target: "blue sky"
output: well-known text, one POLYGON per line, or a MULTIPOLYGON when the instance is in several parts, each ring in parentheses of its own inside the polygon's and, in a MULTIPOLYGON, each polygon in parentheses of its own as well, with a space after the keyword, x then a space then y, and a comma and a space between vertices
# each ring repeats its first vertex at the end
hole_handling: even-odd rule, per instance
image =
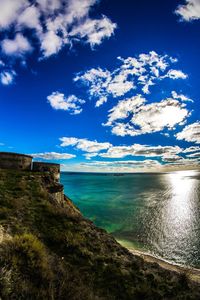
POLYGON ((199 168, 200 159, 200 93, 199 89, 200 77, 200 4, 199 0, 178 1, 172 0, 164 1, 154 0, 126 1, 102 0, 39 0, 35 1, 21 0, 0 0, 1 57, 0 62, 0 101, 1 107, 0 128, 0 151, 10 151, 31 154, 38 160, 58 162, 62 164, 62 169, 72 171, 101 171, 121 172, 178 170, 199 168))

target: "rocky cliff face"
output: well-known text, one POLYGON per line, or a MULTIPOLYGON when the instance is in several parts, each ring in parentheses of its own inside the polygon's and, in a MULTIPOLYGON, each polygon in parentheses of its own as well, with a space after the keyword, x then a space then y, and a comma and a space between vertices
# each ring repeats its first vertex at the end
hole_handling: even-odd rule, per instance
POLYGON ((126 249, 117 243, 114 238, 82 216, 80 212, 67 197, 63 195, 63 186, 51 179, 50 175, 43 173, 37 173, 0 170, 0 299, 42 299, 99 300, 107 299, 111 300, 156 299, 199 299, 200 289, 195 283, 188 281, 185 274, 179 275, 174 272, 161 269, 157 264, 144 262, 142 258, 134 256, 126 249))

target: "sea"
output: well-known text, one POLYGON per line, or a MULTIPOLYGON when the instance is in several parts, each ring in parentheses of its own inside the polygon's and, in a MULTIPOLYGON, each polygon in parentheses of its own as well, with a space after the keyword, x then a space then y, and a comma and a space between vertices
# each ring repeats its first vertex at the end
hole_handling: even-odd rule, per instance
POLYGON ((91 220, 98 226, 103 228, 110 233, 125 247, 142 251, 175 264, 197 268, 200 268, 200 171, 178 171, 180 172, 162 173, 145 173, 123 174, 83 173, 63 172, 61 175, 61 182, 64 186, 65 193, 81 211, 83 215, 91 220))

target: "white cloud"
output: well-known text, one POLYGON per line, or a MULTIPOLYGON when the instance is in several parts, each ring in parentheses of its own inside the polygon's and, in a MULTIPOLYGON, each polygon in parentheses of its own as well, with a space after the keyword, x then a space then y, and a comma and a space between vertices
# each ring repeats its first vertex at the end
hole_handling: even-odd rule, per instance
POLYGON ((73 137, 62 137, 60 139, 61 143, 60 147, 67 147, 71 146, 75 149, 81 150, 86 159, 90 159, 98 156, 104 158, 124 158, 128 156, 132 156, 135 157, 139 156, 144 157, 162 157, 160 158, 174 157, 183 152, 183 149, 178 146, 160 146, 162 145, 155 146, 138 144, 128 145, 130 146, 125 145, 115 146, 108 142, 101 143, 96 141, 91 141, 87 139, 81 139, 73 137))
POLYGON ((99 153, 98 152, 94 153, 96 152, 92 153, 87 153, 83 154, 87 160, 91 160, 91 158, 98 156, 99 153))
POLYGON ((191 21, 200 19, 200 1, 198 0, 185 0, 185 4, 181 5, 179 5, 176 11, 175 10, 176 14, 180 16, 182 20, 187 21, 191 21))
POLYGON ((28 3, 26 0, 19 0, 15 1, 11 0, 0 0, 0 8, 1 6, 0 15, 0 28, 4 29, 8 28, 11 24, 15 22, 19 13, 24 9, 27 7, 28 3))
POLYGON ((93 161, 85 163, 74 164, 70 166, 70 163, 61 166, 63 171, 74 171, 81 172, 79 171, 90 172, 100 172, 105 173, 103 172, 114 173, 123 173, 146 172, 151 172, 149 171, 156 172, 176 171, 183 170, 193 170, 199 167, 199 159, 182 159, 175 161, 167 162, 163 163, 163 164, 156 160, 140 160, 118 161, 93 161))
POLYGON ((183 101, 194 102, 193 100, 186 96, 182 94, 178 94, 176 91, 172 91, 172 93, 171 93, 173 98, 179 100, 183 101))
POLYGON ((177 79, 186 79, 187 75, 180 70, 172 69, 168 69, 171 65, 177 62, 177 60, 167 55, 159 55, 154 51, 152 51, 147 54, 141 54, 138 56, 125 58, 118 57, 118 63, 117 68, 110 70, 98 68, 93 68, 82 73, 78 73, 74 79, 75 82, 79 81, 86 85, 91 99, 96 99, 96 106, 99 106, 106 102, 110 96, 116 98, 124 95, 129 92, 141 88, 142 93, 149 94, 150 92, 150 87, 154 85, 159 81, 166 79, 164 78, 177 79))
POLYGON ((130 160, 128 161, 94 161, 86 163, 81 163, 80 165, 85 168, 92 168, 94 172, 95 171, 101 172, 133 172, 141 170, 141 171, 145 171, 155 169, 157 170, 163 166, 157 161, 155 160, 130 160))
POLYGON ((165 157, 168 155, 172 156, 177 155, 177 154, 182 152, 182 148, 181 148, 177 146, 160 146, 162 145, 157 146, 153 146, 137 144, 132 144, 134 145, 126 146, 113 146, 109 148, 107 152, 101 153, 98 155, 105 158, 123 158, 129 156, 133 156, 154 157, 165 157))
POLYGON ((4 85, 8 85, 12 84, 16 75, 16 73, 12 70, 8 71, 2 71, 0 74, 0 79, 2 84, 4 85))
POLYGON ((114 33, 115 28, 116 30, 116 24, 112 23, 112 21, 108 18, 106 16, 102 16, 102 18, 100 19, 93 20, 89 18, 86 21, 79 25, 73 28, 74 29, 70 32, 70 36, 74 36, 79 38, 80 40, 84 39, 90 44, 92 48, 96 45, 97 45, 101 44, 104 38, 110 38, 114 33))
POLYGON ((47 98, 49 102, 52 107, 53 108, 57 110, 62 110, 69 111, 69 113, 73 115, 81 113, 82 111, 81 105, 85 103, 85 101, 76 97, 75 95, 71 95, 67 97, 66 98, 64 94, 57 92, 53 92, 52 94, 47 97, 47 98))
POLYGON ((200 142, 200 121, 198 121, 196 122, 186 126, 182 131, 176 134, 176 138, 179 140, 184 140, 188 142, 193 142, 199 144, 200 142))
POLYGON ((90 141, 86 139, 79 139, 77 144, 76 148, 82 150, 82 151, 91 152, 98 152, 102 150, 107 149, 109 146, 110 148, 110 143, 100 143, 96 141, 90 141))
POLYGON ((73 147, 73 150, 81 150, 86 159, 90 160, 90 162, 86 162, 74 165, 73 166, 73 170, 81 171, 116 172, 134 172, 135 170, 143 172, 150 171, 160 171, 184 169, 196 168, 199 163, 199 155, 194 155, 194 157, 186 158, 182 156, 186 149, 181 148, 178 146, 160 146, 162 145, 155 146, 138 144, 114 146, 108 142, 100 143, 96 141, 91 141, 87 139, 81 139, 73 137, 64 137, 60 139, 61 143, 61 147, 73 147), (99 157, 109 159, 120 159, 118 160, 104 161, 92 160, 95 157, 99 157), (129 156, 136 157, 140 157, 140 159, 128 160, 119 160, 129 156))
POLYGON ((48 160, 65 160, 70 159, 76 157, 76 155, 72 154, 65 153, 49 152, 45 152, 43 153, 35 153, 30 155, 34 157, 34 158, 38 158, 48 160))
POLYGON ((129 91, 133 89, 134 89, 134 83, 130 81, 127 80, 127 76, 123 74, 124 75, 121 74, 117 75, 110 81, 110 82, 107 87, 107 91, 115 97, 117 97, 121 96, 125 94, 129 91))
POLYGON ((170 137, 170 134, 168 133, 161 133, 162 135, 166 137, 170 137))
POLYGON ((14 39, 4 39, 1 46, 4 53, 9 56, 22 56, 28 52, 32 52, 32 48, 28 40, 22 34, 18 33, 15 37, 14 39))
POLYGON ((166 158, 162 160, 166 162, 163 164, 156 160, 147 159, 145 160, 133 160, 121 161, 117 160, 111 161, 95 161, 84 163, 81 164, 84 166, 92 166, 102 168, 108 167, 110 168, 110 172, 112 172, 112 167, 113 169, 114 170, 120 170, 124 171, 129 168, 131 168, 134 172, 134 169, 146 169, 148 172, 151 168, 157 171, 162 171, 167 167, 178 166, 182 166, 182 167, 190 165, 195 165, 197 166, 199 162, 199 159, 186 159, 178 156, 168 157, 166 155, 166 158))
POLYGON ((79 140, 78 138, 72 137, 62 137, 61 139, 60 137, 60 141, 63 143, 61 143, 61 147, 73 146, 77 144, 79 140))
POLYGON ((164 168, 169 167, 177 167, 177 171, 178 169, 179 171, 182 166, 182 169, 187 169, 187 167, 199 168, 199 159, 197 158, 183 158, 183 157, 179 159, 174 159, 174 160, 172 159, 171 161, 167 161, 167 162, 168 163, 163 165, 164 168))
POLYGON ((59 51, 62 47, 63 43, 62 38, 57 35, 54 31, 49 31, 42 35, 41 44, 41 49, 43 53, 44 56, 47 57, 59 52, 59 51))
POLYGON ((184 73, 180 70, 178 70, 172 69, 168 71, 166 75, 165 74, 163 78, 170 78, 175 80, 176 79, 185 79, 187 78, 187 74, 184 73))
POLYGON ((25 64, 29 55, 34 53, 38 60, 44 59, 50 56, 58 54, 60 50, 67 46, 70 50, 77 41, 87 44, 92 48, 102 43, 104 39, 109 38, 113 35, 117 25, 111 21, 108 17, 101 15, 98 17, 90 17, 91 10, 100 0, 23 0, 0 0, 0 32, 2 37, 0 43, 0 48, 3 55, 2 62, 6 66, 4 72, 9 68, 13 69, 16 62, 16 58, 23 64, 25 64))
POLYGON ((193 152, 200 151, 200 147, 198 146, 192 146, 188 148, 187 148, 182 151, 182 153, 189 153, 193 152))
POLYGON ((107 101, 107 93, 106 91, 108 86, 112 79, 110 71, 99 68, 95 69, 93 68, 88 71, 81 75, 82 74, 77 74, 77 75, 74 79, 75 83, 76 82, 80 80, 84 82, 89 87, 89 91, 90 95, 95 97, 98 98, 96 103, 96 107, 101 105, 105 102, 107 101))
POLYGON ((200 152, 195 152, 197 153, 193 153, 186 156, 188 157, 197 158, 200 158, 200 152))
POLYGON ((29 45, 32 38, 37 39, 35 46, 36 48, 39 44, 39 48, 44 58, 57 53, 66 45, 72 46, 73 40, 80 40, 91 45, 91 47, 101 44, 104 38, 110 38, 114 33, 116 26, 109 18, 104 15, 98 18, 90 18, 89 14, 91 9, 99 0, 66 0, 62 1, 58 0, 35 0, 30 2, 29 0, 0 0, 1 11, 0 12, 0 27, 1 31, 6 31, 7 35, 9 35, 11 26, 12 24, 12 31, 20 31, 24 33, 26 41, 26 45, 24 44, 22 49, 21 41, 17 40, 17 36, 14 42, 7 38, 3 43, 2 41, 5 53, 11 55, 16 53, 20 49, 24 50, 29 45), (32 34, 26 33, 28 29, 32 29, 32 34))
MULTIPOLYGON (((66 11, 66 18, 68 23, 72 23, 76 21, 80 20, 85 17, 88 17, 88 14, 90 10, 97 2, 96 0, 79 0, 73 1, 75 0, 69 0, 67 4, 68 4, 66 11)), ((58 1, 60 0, 56 0, 58 1)))
POLYGON ((46 14, 54 12, 56 10, 60 9, 62 4, 62 1, 58 0, 37 0, 37 2, 39 5, 42 11, 46 14))
POLYGON ((180 156, 175 154, 174 155, 169 153, 167 153, 162 157, 162 161, 165 162, 170 163, 174 163, 178 161, 179 162, 184 159, 183 158, 183 157, 180 156))
POLYGON ((145 101, 141 96, 137 96, 141 100, 141 104, 139 102, 138 107, 134 105, 134 98, 124 100, 120 102, 111 110, 108 118, 108 122, 103 125, 112 127, 112 133, 116 135, 123 136, 129 135, 131 136, 135 136, 148 133, 159 132, 166 128, 170 130, 174 128, 176 124, 182 125, 190 114, 188 110, 186 109, 185 104, 181 103, 177 100, 170 98, 161 101, 161 102, 142 105, 145 101), (124 121, 128 116, 130 120, 124 121), (132 107, 129 102, 133 103, 132 107))
POLYGON ((130 115, 136 112, 137 112, 137 108, 144 104, 146 101, 147 100, 140 95, 136 95, 136 96, 131 98, 119 101, 118 104, 109 111, 109 116, 108 121, 105 125, 105 126, 109 126, 113 124, 114 121, 121 119, 126 119, 130 115))
POLYGON ((102 105, 103 103, 107 102, 107 97, 105 96, 102 97, 98 99, 100 100, 97 101, 95 106, 98 107, 102 105))
POLYGON ((188 112, 186 108, 177 101, 175 100, 170 99, 166 99, 158 103, 154 103, 146 105, 143 105, 143 106, 139 108, 138 112, 134 115, 131 121, 133 124, 140 127, 142 132, 150 133, 153 132, 160 131, 166 127, 170 129, 171 129, 177 124, 181 124, 185 119, 188 115, 188 112))
POLYGON ((110 143, 106 142, 102 143, 95 141, 91 141, 87 139, 80 139, 72 137, 64 137, 60 138, 61 143, 62 142, 60 146, 62 147, 75 146, 76 149, 91 153, 93 153, 100 152, 100 151, 108 149, 111 145, 110 143))
POLYGON ((40 24, 40 14, 41 16, 39 9, 35 6, 31 5, 33 6, 29 6, 20 13, 17 19, 17 27, 19 27, 19 29, 23 29, 25 27, 37 30, 38 32, 42 30, 42 28, 40 24))

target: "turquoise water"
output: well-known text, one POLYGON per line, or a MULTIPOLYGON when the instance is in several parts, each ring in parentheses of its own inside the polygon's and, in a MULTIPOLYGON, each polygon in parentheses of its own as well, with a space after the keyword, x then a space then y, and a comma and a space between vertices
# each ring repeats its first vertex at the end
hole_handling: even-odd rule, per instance
POLYGON ((110 174, 66 173, 62 173, 61 177, 61 181, 64 186, 65 193, 80 209, 82 213, 93 221, 97 225, 105 229, 112 234, 123 244, 129 247, 140 249, 167 260, 179 264, 200 268, 200 172, 194 171, 179 172, 156 174, 110 174))

